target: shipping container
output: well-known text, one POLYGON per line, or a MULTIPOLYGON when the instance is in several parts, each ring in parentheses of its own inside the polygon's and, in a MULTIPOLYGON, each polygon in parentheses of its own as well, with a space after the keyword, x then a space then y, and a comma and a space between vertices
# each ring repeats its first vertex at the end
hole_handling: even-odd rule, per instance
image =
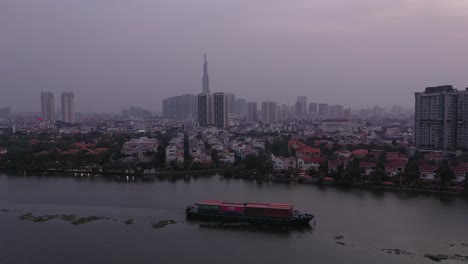
POLYGON ((223 203, 220 201, 204 201, 199 203, 198 204, 198 209, 201 210, 217 210, 218 212, 220 205, 223 203))
POLYGON ((267 216, 269 204, 256 204, 250 203, 245 205, 245 214, 246 216, 261 217, 265 217, 267 216))
POLYGON ((268 208, 268 212, 267 213, 268 217, 281 218, 292 218, 293 206, 289 204, 270 204, 268 208))
POLYGON ((226 203, 222 203, 224 204, 220 205, 220 211, 231 212, 244 212, 245 205, 243 204, 238 204, 226 203))

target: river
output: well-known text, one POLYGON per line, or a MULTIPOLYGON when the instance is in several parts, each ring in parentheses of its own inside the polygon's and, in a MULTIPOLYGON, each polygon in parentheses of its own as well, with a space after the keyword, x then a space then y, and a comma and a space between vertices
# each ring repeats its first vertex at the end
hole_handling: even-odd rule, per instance
MULTIPOLYGON (((423 255, 427 253, 468 255, 468 229, 466 225, 468 218, 468 200, 461 197, 398 192, 338 189, 334 187, 249 181, 236 179, 227 179, 217 176, 194 178, 183 180, 127 181, 125 177, 118 181, 114 178, 58 176, 20 176, 0 174, 0 264, 58 263, 206 263, 350 263, 435 263, 423 255), (315 224, 310 229, 285 231, 241 229, 225 229, 202 227, 196 222, 185 222, 184 208, 189 204, 206 198, 219 200, 292 203, 298 208, 311 212, 317 216, 315 224), (19 220, 19 216, 28 212, 38 215, 45 214, 74 214, 84 216, 96 215, 108 217, 115 220, 100 220, 76 226, 60 219, 56 219, 41 223, 19 220), (158 229, 153 229, 150 222, 172 219, 178 223, 158 229), (409 254, 397 254, 381 250, 389 248, 404 250, 409 254), (131 225, 124 225, 121 221, 132 218, 136 222, 131 225), (344 236, 338 241, 335 236, 344 236)), ((457 260, 448 260, 443 263, 463 263, 457 260)))

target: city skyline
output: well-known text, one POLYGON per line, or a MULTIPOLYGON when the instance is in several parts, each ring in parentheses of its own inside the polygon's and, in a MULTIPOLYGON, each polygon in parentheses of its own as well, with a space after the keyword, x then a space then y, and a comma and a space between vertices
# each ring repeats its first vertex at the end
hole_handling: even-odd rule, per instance
POLYGON ((67 2, 54 0, 34 1, 30 0, 20 1, 2 0, 0 15, 9 23, 0 25, 0 31, 4 33, 0 54, 6 63, 1 66, 2 75, 0 105, 10 104, 15 112, 36 112, 40 105, 32 95, 46 89, 57 94, 63 90, 74 90, 84 101, 77 107, 76 112, 116 112, 131 105, 138 105, 156 112, 162 112, 161 98, 200 91, 200 54, 207 52, 212 68, 209 75, 210 90, 235 94, 251 101, 260 102, 264 100, 293 105, 298 95, 308 96, 308 101, 342 105, 353 109, 373 107, 374 103, 388 107, 395 104, 413 108, 412 94, 424 87, 449 84, 459 88, 468 86, 465 70, 468 66, 462 54, 468 54, 466 29, 462 26, 468 24, 468 7, 459 1, 430 1, 394 2, 348 1, 342 9, 335 3, 322 0, 314 2, 307 1, 262 3, 240 2, 214 4, 208 0, 198 3, 165 1, 134 1, 130 3, 119 1, 109 5, 92 1, 67 2), (183 18, 180 22, 173 14, 179 12, 183 5, 183 18), (107 102, 100 102, 104 96, 107 102))

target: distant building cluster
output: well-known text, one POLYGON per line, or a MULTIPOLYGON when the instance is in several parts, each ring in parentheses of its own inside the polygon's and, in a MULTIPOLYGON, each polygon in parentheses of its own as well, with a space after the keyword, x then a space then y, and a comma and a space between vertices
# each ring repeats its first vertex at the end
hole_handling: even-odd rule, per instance
POLYGON ((131 106, 127 109, 122 110, 122 116, 126 118, 131 118, 129 117, 138 118, 142 118, 151 117, 153 116, 152 112, 146 109, 140 108, 142 107, 131 106))
MULTIPOLYGON (((271 125, 281 122, 296 120, 324 120, 337 119, 336 123, 346 119, 350 119, 354 116, 367 118, 378 117, 376 118, 392 115, 400 115, 404 112, 399 104, 392 106, 389 111, 382 107, 378 106, 368 109, 363 109, 352 112, 350 108, 342 105, 312 102, 308 103, 307 96, 298 96, 294 105, 279 104, 271 101, 254 102, 241 98, 236 98, 236 95, 232 93, 212 92, 208 72, 208 64, 205 53, 203 66, 202 85, 202 92, 197 95, 193 94, 186 94, 163 99, 163 116, 168 119, 187 120, 187 119, 196 121, 199 127, 205 127, 214 126, 220 128, 230 127, 238 121, 251 124, 256 123, 271 125)), ((343 130, 341 127, 336 130, 343 130)))

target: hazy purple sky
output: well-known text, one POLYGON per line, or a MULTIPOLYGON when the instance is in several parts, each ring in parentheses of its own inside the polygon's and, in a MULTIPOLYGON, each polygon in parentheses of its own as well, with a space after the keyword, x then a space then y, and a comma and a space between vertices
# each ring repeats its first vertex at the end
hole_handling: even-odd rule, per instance
POLYGON ((157 111, 161 110, 161 99, 167 96, 201 92, 202 60, 205 51, 208 55, 211 91, 234 92, 237 96, 257 101, 270 100, 293 105, 297 95, 306 95, 310 101, 340 104, 354 108, 370 106, 375 104, 413 106, 413 93, 431 85, 452 84, 459 88, 468 87, 468 0, 462 0, 184 0, 0 0, 0 106, 11 105, 14 111, 40 111, 40 91, 45 90, 55 92, 57 106, 61 90, 74 90, 77 111, 118 111, 128 105, 138 105, 157 111))

